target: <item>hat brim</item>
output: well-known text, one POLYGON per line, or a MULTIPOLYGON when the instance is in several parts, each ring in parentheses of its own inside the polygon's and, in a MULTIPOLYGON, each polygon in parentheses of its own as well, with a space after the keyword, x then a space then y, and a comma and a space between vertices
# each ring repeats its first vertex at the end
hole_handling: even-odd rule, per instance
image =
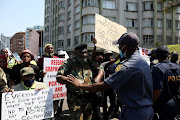
POLYGON ((26 73, 22 74, 22 76, 31 75, 35 75, 35 73, 26 73))

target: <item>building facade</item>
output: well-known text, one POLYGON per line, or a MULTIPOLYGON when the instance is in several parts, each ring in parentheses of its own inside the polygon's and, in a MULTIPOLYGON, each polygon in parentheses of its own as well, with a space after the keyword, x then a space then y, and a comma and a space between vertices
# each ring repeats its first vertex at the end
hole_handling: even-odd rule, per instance
POLYGON ((8 48, 10 51, 10 41, 11 37, 8 37, 2 34, 0 36, 0 50, 6 48, 8 48))
POLYGON ((43 43, 40 41, 43 41, 43 26, 35 26, 33 27, 29 27, 26 29, 25 36, 26 36, 25 41, 25 49, 29 49, 33 54, 35 58, 36 60, 38 56, 42 56, 42 53, 43 49, 41 44, 43 43))
POLYGON ((90 38, 94 37, 95 25, 95 14, 99 14, 117 23, 126 27, 129 32, 134 32, 139 36, 140 40, 140 47, 152 48, 158 42, 168 45, 169 44, 176 44, 180 43, 180 7, 176 8, 168 12, 162 11, 163 8, 167 3, 162 4, 156 0, 45 0, 45 22, 44 26, 45 30, 44 39, 45 44, 48 43, 52 43, 55 47, 55 51, 61 50, 72 51, 77 44, 84 43, 88 44, 89 49, 92 49, 93 45, 90 38))
POLYGON ((12 53, 16 52, 19 56, 21 53, 25 48, 25 32, 19 32, 17 33, 16 33, 11 37, 10 42, 10 48, 11 52, 14 52, 12 53))

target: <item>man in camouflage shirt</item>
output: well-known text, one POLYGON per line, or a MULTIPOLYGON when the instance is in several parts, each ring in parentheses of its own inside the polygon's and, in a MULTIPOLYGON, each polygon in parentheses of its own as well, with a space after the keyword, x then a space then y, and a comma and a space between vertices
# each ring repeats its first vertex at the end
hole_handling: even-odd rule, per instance
POLYGON ((104 73, 102 69, 100 69, 99 65, 89 58, 88 59, 87 46, 88 45, 84 44, 76 47, 75 48, 75 53, 76 57, 72 59, 69 59, 62 64, 58 71, 57 81, 62 84, 66 84, 67 90, 67 100, 69 108, 71 120, 91 120, 92 116, 92 96, 93 94, 88 91, 87 91, 77 88, 72 84, 68 82, 68 75, 72 74, 73 75, 77 77, 83 84, 93 84, 93 82, 100 82, 101 79, 104 73))

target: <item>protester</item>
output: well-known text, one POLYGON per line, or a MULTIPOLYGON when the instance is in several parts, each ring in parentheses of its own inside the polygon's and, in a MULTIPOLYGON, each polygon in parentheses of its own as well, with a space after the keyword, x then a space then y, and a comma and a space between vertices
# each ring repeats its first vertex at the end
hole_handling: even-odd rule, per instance
POLYGON ((61 50, 59 51, 58 52, 58 57, 61 58, 65 58, 66 52, 66 51, 61 50))
POLYGON ((20 64, 15 65, 12 69, 12 71, 10 75, 10 78, 13 83, 12 86, 15 85, 19 84, 21 81, 20 70, 25 67, 29 67, 33 68, 36 74, 35 77, 38 82, 39 80, 39 67, 30 63, 31 60, 34 60, 34 57, 32 53, 28 50, 25 50, 21 53, 20 58, 22 59, 22 63, 20 64))
POLYGON ((179 65, 180 65, 178 61, 178 57, 179 57, 178 53, 175 51, 174 50, 171 54, 171 61, 170 59, 171 62, 176 64, 179 65))
MULTIPOLYGON (((8 91, 5 89, 8 89, 7 81, 5 72, 4 72, 2 68, 0 68, 0 102, 1 103, 2 92, 3 93, 8 91)), ((1 116, 1 109, 0 110, 0 118, 1 116)), ((1 108, 1 104, 0 104, 0 108, 1 108)))
POLYGON ((45 83, 42 83, 35 80, 35 77, 36 73, 35 73, 33 68, 29 67, 25 67, 20 70, 21 80, 22 82, 11 88, 15 90, 14 91, 30 90, 36 90, 43 89, 47 89, 47 87, 45 83))
POLYGON ((119 53, 121 57, 125 57, 126 59, 124 60, 122 68, 117 72, 111 76, 106 79, 105 81, 92 84, 82 84, 79 79, 78 77, 73 74, 68 75, 68 77, 69 78, 63 79, 67 81, 63 83, 71 83, 75 86, 79 89, 86 90, 93 92, 102 90, 106 90, 112 87, 113 88, 118 92, 118 98, 122 105, 121 113, 119 117, 120 120, 151 120, 153 116, 152 101, 153 90, 153 86, 151 72, 149 66, 145 60, 141 57, 137 50, 139 43, 139 38, 134 33, 130 32, 131 33, 127 33, 123 34, 117 42, 118 45, 119 43, 119 48, 120 52, 119 53))
POLYGON ((0 92, 3 93, 1 92, 6 92, 6 90, 4 89, 8 88, 7 82, 6 75, 2 68, 0 68, 0 92))
MULTIPOLYGON (((57 110, 55 114, 56 117, 61 117, 62 110, 63 106, 64 99, 60 99, 62 100, 59 100, 59 102, 57 106, 55 106, 59 108, 56 108, 57 110)), ((65 58, 65 53, 67 52, 60 50, 62 51, 58 51, 58 57, 61 58, 65 58)))
MULTIPOLYGON (((51 44, 46 44, 44 48, 45 54, 46 55, 44 55, 40 58, 38 59, 37 66, 39 67, 40 71, 40 81, 43 82, 43 79, 46 73, 47 72, 43 70, 44 60, 44 58, 60 58, 54 55, 54 46, 51 44)), ((54 114, 56 115, 57 110, 59 106, 58 103, 59 105, 59 100, 55 100, 54 102, 53 100, 54 114)))
POLYGON ((75 87, 67 81, 68 79, 67 75, 68 75, 72 74, 78 78, 80 82, 87 85, 87 84, 91 84, 95 81, 100 82, 103 75, 103 70, 100 69, 99 65, 92 60, 88 57, 87 45, 85 44, 81 44, 83 45, 76 46, 75 49, 75 58, 69 59, 64 62, 60 67, 58 71, 57 81, 62 84, 66 84, 67 90, 67 101, 69 108, 70 114, 70 118, 74 120, 91 120, 92 116, 92 93, 89 92, 85 90, 80 89, 75 87), (93 76, 93 73, 95 73, 97 74, 93 76))
POLYGON ((40 70, 40 74, 41 80, 40 79, 41 83, 43 81, 43 77, 44 77, 46 73, 47 72, 43 71, 44 59, 45 58, 58 58, 58 57, 54 55, 54 46, 51 44, 46 44, 44 48, 45 54, 46 55, 44 55, 40 58, 38 59, 37 66, 38 66, 40 70))
MULTIPOLYGON (((110 120, 108 119, 113 118, 114 112, 117 105, 116 93, 115 92, 113 89, 114 88, 111 88, 104 91, 103 109, 103 114, 104 120, 110 120), (110 102, 110 106, 108 109, 107 105, 108 107, 107 97, 109 97, 110 102)), ((113 54, 112 51, 106 50, 104 50, 104 63, 103 63, 105 74, 105 78, 107 78, 113 74, 115 73, 115 68, 116 70, 117 65, 114 63, 110 65, 106 65, 107 63, 107 62, 111 61, 111 58, 113 54)))
POLYGON ((11 69, 6 67, 8 66, 7 62, 7 58, 3 55, 0 55, 0 67, 2 68, 6 75, 8 87, 9 86, 11 85, 10 81, 9 76, 11 72, 11 69))
POLYGON ((152 71, 153 83, 153 95, 154 109, 155 113, 158 113, 159 119, 162 120, 174 120, 174 118, 180 111, 180 106, 179 108, 180 103, 179 96, 179 83, 180 77, 179 79, 180 73, 180 67, 175 64, 170 62, 168 58, 168 57, 170 54, 169 50, 167 46, 163 45, 163 46, 158 47, 156 52, 156 56, 159 62, 158 64, 154 66, 152 71))
POLYGON ((147 55, 150 56, 150 67, 152 71, 153 66, 157 64, 158 62, 157 58, 156 57, 156 52, 157 48, 155 48, 147 55))
POLYGON ((18 62, 13 56, 9 56, 8 51, 6 49, 2 49, 1 52, 1 54, 5 56, 7 59, 8 66, 6 67, 12 69, 13 66, 18 64, 18 62))

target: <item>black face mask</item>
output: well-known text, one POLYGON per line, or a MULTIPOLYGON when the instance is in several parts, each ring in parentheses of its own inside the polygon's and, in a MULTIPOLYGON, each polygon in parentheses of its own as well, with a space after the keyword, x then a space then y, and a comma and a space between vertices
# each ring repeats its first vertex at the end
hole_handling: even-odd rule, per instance
POLYGON ((25 86, 27 87, 31 87, 34 82, 35 79, 30 79, 28 80, 23 80, 25 86))

